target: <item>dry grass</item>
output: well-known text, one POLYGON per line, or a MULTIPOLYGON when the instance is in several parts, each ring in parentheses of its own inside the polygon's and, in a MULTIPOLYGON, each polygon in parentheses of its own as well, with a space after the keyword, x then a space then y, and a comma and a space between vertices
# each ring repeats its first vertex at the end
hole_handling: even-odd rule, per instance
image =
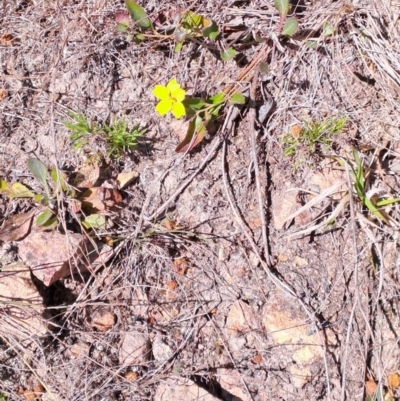
MULTIPOLYGON (((32 186, 25 162, 33 155, 66 171, 75 171, 101 148, 94 140, 91 155, 73 152, 64 124, 70 110, 82 112, 94 121, 109 122, 113 116, 149 128, 149 144, 132 156, 108 162, 114 172, 137 170, 140 178, 124 192, 124 203, 108 233, 119 240, 115 257, 93 275, 65 279, 45 289, 38 284, 54 326, 45 339, 28 338, 35 343, 29 348, 18 338, 2 331, 0 347, 0 392, 10 400, 24 400, 23 392, 41 383, 46 391, 41 400, 158 400, 157 389, 171 378, 181 377, 213 384, 212 379, 243 400, 363 399, 366 379, 387 387, 387 376, 398 368, 398 293, 400 288, 397 251, 399 212, 397 204, 387 209, 394 225, 374 219, 349 192, 354 192, 352 182, 346 188, 336 183, 309 202, 316 189, 308 186, 316 171, 328 177, 339 166, 319 154, 294 168, 295 158, 283 158, 279 137, 294 125, 340 115, 348 118, 346 129, 327 153, 349 161, 354 148, 362 155, 369 196, 398 197, 399 92, 400 88, 398 6, 386 0, 347 2, 311 2, 293 7, 301 30, 292 38, 278 38, 275 31, 280 21, 272 1, 245 3, 197 2, 147 2, 144 7, 152 17, 175 8, 190 8, 213 18, 225 32, 219 46, 226 47, 235 40, 228 27, 245 28, 268 39, 267 44, 234 42, 240 56, 223 64, 208 48, 189 42, 178 55, 172 43, 129 43, 115 30, 114 14, 123 4, 104 0, 74 2, 6 1, 0 11, 0 92, 6 95, 0 101, 0 175, 10 181, 19 180, 32 186), (217 93, 236 80, 241 70, 259 55, 263 46, 268 47, 269 72, 260 74, 256 94, 257 106, 273 99, 275 106, 264 125, 255 124, 256 149, 250 147, 249 113, 244 109, 234 122, 227 113, 223 127, 234 127, 207 139, 197 151, 184 156, 173 153, 178 141, 169 120, 155 115, 151 88, 175 76, 189 94, 208 96, 217 93), (274 301, 284 304, 287 300, 311 331, 318 333, 323 357, 313 364, 312 377, 299 387, 292 369, 295 347, 277 344, 265 325, 264 310, 274 301), (301 239, 286 241, 287 233, 277 230, 271 220, 287 188, 302 188, 304 209, 286 215, 290 221, 311 210, 312 219, 291 229, 290 237, 303 230, 301 239), (118 357, 125 332, 143 333, 169 350, 164 357, 154 357, 140 364, 123 366, 118 357), (227 327, 227 317, 239 298, 255 314, 256 327, 233 336, 227 327), (106 333, 93 328, 91 321, 96 306, 110 305, 116 324, 106 333), (223 368, 236 375, 236 387, 223 381, 223 368), (86 352, 77 356, 71 351, 75 344, 84 344, 86 352), (335 226, 325 231, 326 220, 335 217, 335 226), (188 262, 188 271, 180 271, 178 260, 188 262), (332 35, 324 36, 324 26, 332 27, 332 35), (263 233, 260 213, 268 219, 263 233), (259 187, 253 174, 255 162, 259 187), (262 355, 261 362, 254 363, 256 355, 262 355), (332 334, 335 344, 328 341, 332 334)), ((0 198, 1 222, 14 213, 28 210, 31 203, 0 198)), ((2 259, 17 259, 17 247, 2 246, 2 259)), ((251 78, 241 83, 243 89, 250 89, 251 78)), ((344 168, 341 185, 350 180, 344 168)))

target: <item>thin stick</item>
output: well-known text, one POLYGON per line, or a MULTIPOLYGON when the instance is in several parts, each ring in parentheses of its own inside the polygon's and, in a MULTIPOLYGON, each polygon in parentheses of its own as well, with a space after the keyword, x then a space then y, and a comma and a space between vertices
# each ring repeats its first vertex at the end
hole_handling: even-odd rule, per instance
POLYGON ((256 114, 255 107, 255 101, 256 89, 258 80, 259 72, 259 68, 257 65, 254 75, 250 90, 249 105, 249 128, 252 158, 254 168, 255 178, 259 208, 260 219, 262 224, 261 223, 264 254, 265 258, 268 268, 272 266, 268 243, 267 232, 267 224, 265 216, 264 205, 260 180, 260 172, 258 162, 256 144, 256 138, 257 134, 254 127, 255 123, 256 114))

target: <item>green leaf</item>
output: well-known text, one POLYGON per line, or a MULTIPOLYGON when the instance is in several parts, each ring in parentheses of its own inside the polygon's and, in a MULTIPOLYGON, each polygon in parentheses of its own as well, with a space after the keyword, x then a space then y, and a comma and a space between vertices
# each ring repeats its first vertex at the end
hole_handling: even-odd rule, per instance
POLYGON ((203 26, 203 22, 204 18, 202 16, 191 11, 189 11, 184 15, 183 20, 183 24, 185 24, 192 29, 200 28, 203 26))
POLYGON ((66 192, 68 191, 68 187, 66 183, 66 180, 64 175, 61 171, 54 168, 54 169, 51 170, 51 177, 55 185, 55 194, 59 193, 62 189, 65 193, 66 192))
POLYGON ((2 193, 6 196, 12 199, 13 198, 32 198, 35 196, 27 187, 22 184, 17 182, 13 184, 10 185, 9 183, 4 180, 0 179, 0 193, 2 193))
MULTIPOLYGON (((255 33, 254 36, 254 40, 259 43, 265 43, 266 41, 266 39, 259 34, 257 33, 255 33)), ((247 38, 248 37, 244 38, 247 39, 247 38)), ((251 36, 250 37, 251 39, 251 36)))
POLYGON ((42 202, 45 198, 46 197, 42 194, 36 194, 34 197, 34 201, 37 203, 42 203, 42 202))
POLYGON ((209 102, 215 105, 223 103, 223 102, 225 98, 225 93, 221 92, 209 98, 208 101, 209 102))
POLYGON ((32 198, 35 196, 26 186, 22 184, 17 182, 17 183, 12 184, 11 188, 11 192, 9 196, 11 198, 32 198))
POLYGON ((235 57, 237 54, 236 50, 231 47, 225 51, 221 51, 220 55, 222 60, 226 62, 227 61, 235 57))
POLYGON ((92 214, 87 217, 82 221, 82 225, 87 229, 105 229, 106 225, 106 219, 104 216, 97 214, 92 214))
POLYGON ((298 24, 297 20, 293 18, 288 18, 290 19, 287 19, 283 27, 282 31, 282 35, 289 36, 293 36, 297 30, 298 26, 298 24))
POLYGON ((207 132, 205 124, 203 120, 200 116, 197 116, 195 120, 195 125, 196 133, 198 134, 197 136, 201 135, 201 141, 207 132))
POLYGON ((128 10, 132 18, 137 24, 140 28, 145 29, 149 29, 153 30, 153 27, 151 22, 149 18, 143 8, 138 4, 132 0, 126 0, 125 3, 128 10))
POLYGON ((259 71, 264 74, 268 74, 270 71, 270 69, 267 63, 266 63, 263 62, 259 64, 259 71))
POLYGON ((46 209, 37 217, 35 222, 38 227, 39 227, 45 224, 50 218, 54 216, 53 212, 49 209, 46 209))
POLYGON ((334 33, 335 29, 327 20, 323 25, 323 34, 325 37, 330 36, 334 33))
POLYGON ((286 17, 286 16, 289 12, 290 9, 289 0, 274 0, 274 4, 280 15, 282 19, 286 17))
POLYGON ((0 193, 3 192, 9 191, 10 190, 9 185, 6 180, 0 179, 0 193))
POLYGON ((242 105, 246 103, 246 98, 240 93, 234 93, 229 100, 229 103, 232 104, 237 104, 242 105))
POLYGON ((179 42, 181 43, 177 43, 175 46, 174 51, 175 53, 179 53, 181 50, 183 46, 183 42, 179 42))
POLYGON ((43 224, 43 228, 47 230, 51 230, 56 228, 58 223, 57 217, 55 216, 51 217, 46 223, 43 224))
POLYGON ((218 117, 219 112, 224 105, 225 104, 220 103, 222 104, 217 105, 213 108, 211 112, 212 116, 216 117, 217 115, 218 117))
POLYGON ((376 202, 376 206, 378 207, 382 207, 395 203, 400 202, 400 198, 389 198, 391 199, 387 199, 381 200, 376 202))
POLYGON ((201 110, 205 105, 206 107, 207 103, 204 99, 200 98, 193 98, 189 99, 184 99, 184 101, 182 103, 184 104, 185 108, 190 108, 194 110, 201 110))
POLYGON ((215 40, 217 37, 219 33, 219 29, 215 21, 211 20, 211 25, 207 27, 203 30, 203 36, 211 40, 215 40))
POLYGON ((42 184, 45 189, 48 196, 50 197, 50 194, 47 182, 47 177, 48 173, 47 168, 43 162, 42 162, 38 159, 29 159, 27 163, 28 164, 28 168, 33 176, 42 184))
POLYGON ((316 48, 318 47, 318 43, 315 41, 309 40, 305 42, 305 46, 307 46, 309 48, 316 48))
POLYGON ((116 28, 118 28, 116 29, 120 32, 126 32, 128 28, 128 25, 124 23, 118 23, 116 28))

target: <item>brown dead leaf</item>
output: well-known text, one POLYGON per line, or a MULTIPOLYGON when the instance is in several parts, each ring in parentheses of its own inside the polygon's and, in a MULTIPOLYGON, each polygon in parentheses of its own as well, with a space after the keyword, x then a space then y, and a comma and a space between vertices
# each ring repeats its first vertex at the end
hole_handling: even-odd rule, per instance
POLYGON ((17 41, 17 40, 13 34, 5 32, 0 37, 0 44, 6 46, 10 46, 14 43, 13 42, 17 41))
POLYGON ((113 247, 115 243, 114 237, 113 239, 111 236, 106 236, 104 237, 103 237, 101 241, 105 244, 109 246, 109 247, 113 247))
POLYGON ((371 396, 374 395, 378 387, 376 382, 372 380, 370 380, 366 382, 366 394, 367 396, 371 396))
POLYGON ((174 290, 176 289, 178 284, 177 283, 176 281, 172 280, 168 282, 167 285, 168 290, 174 290))
POLYGON ((291 127, 290 126, 290 131, 292 135, 296 138, 298 138, 300 135, 302 131, 302 129, 299 125, 295 125, 291 127))
POLYGON ((163 225, 169 230, 176 230, 182 228, 179 225, 179 224, 172 220, 168 219, 166 219, 165 221, 164 219, 163 225))
POLYGON ((8 219, 0 230, 0 240, 5 242, 8 241, 17 241, 23 239, 30 231, 31 226, 33 218, 38 211, 37 209, 34 209, 29 212, 15 215, 8 219))
POLYGON ((123 172, 119 174, 118 173, 117 180, 118 188, 121 189, 123 189, 133 182, 133 180, 139 177, 139 173, 136 171, 131 171, 129 172, 123 172))
POLYGON ((101 187, 94 187, 87 190, 82 194, 81 198, 83 207, 90 213, 94 213, 98 212, 112 209, 116 205, 122 201, 122 198, 120 194, 116 189, 112 189, 101 187))
POLYGON ((255 355, 252 359, 252 362, 255 364, 260 364, 262 362, 263 358, 261 354, 259 354, 255 355))
POLYGON ((31 390, 27 390, 25 391, 24 391, 23 395, 24 399, 29 400, 35 400, 36 398, 36 393, 31 390))
POLYGON ((39 394, 39 397, 42 393, 46 392, 45 391, 44 387, 40 384, 35 386, 34 385, 33 389, 35 393, 39 394))
POLYGON ((27 400, 34 400, 41 397, 45 392, 45 390, 43 386, 41 385, 37 385, 32 388, 33 389, 25 390, 23 393, 23 397, 27 400))
POLYGON ((400 375, 396 373, 393 373, 389 375, 387 380, 388 386, 389 388, 396 389, 399 387, 400 387, 400 375))
POLYGON ((179 258, 179 259, 174 260, 173 267, 174 270, 177 274, 184 275, 186 274, 189 266, 187 259, 183 258, 179 258))
POLYGON ((125 378, 128 382, 132 382, 138 380, 139 376, 139 374, 137 372, 129 371, 125 374, 125 378))
POLYGON ((172 280, 167 283, 166 299, 169 301, 172 301, 176 299, 177 295, 177 294, 175 291, 176 287, 177 289, 178 284, 176 281, 172 280))
POLYGON ((7 90, 3 89, 0 88, 0 101, 4 100, 7 96, 8 94, 7 90))

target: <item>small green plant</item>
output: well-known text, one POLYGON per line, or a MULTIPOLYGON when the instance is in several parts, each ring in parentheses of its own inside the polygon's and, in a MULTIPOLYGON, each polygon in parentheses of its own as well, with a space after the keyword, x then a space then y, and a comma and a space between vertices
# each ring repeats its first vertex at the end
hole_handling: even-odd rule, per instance
POLYGON ((278 29, 283 36, 293 36, 297 30, 298 26, 298 21, 294 18, 290 18, 286 19, 287 16, 290 10, 290 5, 289 0, 274 0, 274 4, 280 16, 280 23, 278 29))
POLYGON ((108 146, 108 150, 107 157, 114 155, 118 160, 121 156, 121 151, 126 152, 130 151, 134 149, 138 146, 138 139, 142 137, 146 133, 147 129, 145 128, 139 130, 139 126, 135 126, 131 129, 128 128, 128 123, 124 120, 114 120, 110 126, 104 123, 102 129, 98 131, 103 134, 106 140, 108 146))
POLYGON ((139 129, 138 125, 130 129, 128 127, 128 122, 124 120, 116 120, 114 119, 110 125, 103 123, 100 125, 90 122, 89 118, 79 112, 77 113, 70 113, 69 116, 74 121, 70 122, 66 121, 62 124, 71 132, 70 138, 74 149, 77 150, 84 148, 88 144, 89 138, 98 135, 105 140, 107 148, 107 157, 113 156, 118 160, 121 156, 121 152, 127 152, 135 149, 138 145, 138 139, 145 135, 146 129, 139 129))
MULTIPOLYGON (((91 188, 90 193, 93 197, 88 196, 86 200, 87 208, 85 208, 85 203, 80 200, 75 191, 67 182, 67 178, 60 170, 53 168, 49 171, 46 165, 38 159, 28 159, 28 168, 35 179, 41 184, 43 191, 35 193, 21 183, 10 183, 3 179, 0 179, 0 194, 13 198, 32 198, 34 202, 40 205, 40 211, 35 220, 36 227, 41 227, 47 230, 51 230, 57 228, 59 213, 65 209, 58 208, 63 199, 58 199, 59 195, 65 195, 68 201, 63 205, 72 210, 77 209, 73 213, 84 211, 81 223, 86 230, 97 229, 105 229, 106 225, 106 217, 97 213, 97 209, 93 206, 93 202, 101 208, 106 206, 101 200, 104 196, 104 189, 100 187, 91 188)), ((118 193, 110 190, 107 201, 119 202, 118 193)))
MULTIPOLYGON (((356 196, 362 205, 378 219, 386 223, 389 223, 390 218, 383 209, 386 206, 400 201, 400 198, 381 198, 376 196, 368 197, 366 187, 366 174, 363 167, 363 163, 357 151, 353 151, 352 155, 354 162, 350 164, 350 175, 353 183, 356 196)), ((344 162, 342 159, 338 159, 340 165, 344 168, 344 162)))
POLYGON ((330 147, 333 141, 332 137, 341 133, 345 126, 347 119, 346 117, 340 117, 336 118, 328 118, 321 122, 303 122, 304 127, 301 128, 297 126, 293 127, 292 132, 281 135, 281 140, 284 156, 291 156, 295 155, 300 147, 306 147, 309 154, 314 154, 319 150, 321 146, 326 150, 330 147))
POLYGON ((170 40, 175 42, 175 52, 179 52, 182 48, 185 41, 193 40, 208 39, 212 41, 216 39, 219 33, 218 26, 214 21, 192 11, 188 10, 171 12, 163 14, 163 18, 166 20, 167 24, 160 23, 160 18, 153 23, 145 11, 139 4, 132 0, 126 0, 125 5, 129 14, 120 11, 116 14, 117 28, 119 31, 127 33, 127 40, 135 39, 138 44, 145 39, 166 40, 170 40))
POLYGON ((91 123, 89 119, 80 112, 75 113, 71 112, 70 111, 69 116, 73 121, 64 121, 63 124, 71 133, 71 140, 73 144, 74 149, 77 150, 87 145, 88 141, 88 137, 96 132, 98 128, 96 124, 91 123))
POLYGON ((44 191, 36 194, 20 183, 10 184, 4 180, 0 180, 0 192, 11 198, 33 198, 35 202, 44 207, 44 209, 37 217, 35 221, 36 225, 48 229, 52 229, 56 227, 58 223, 57 214, 57 195, 64 193, 70 196, 75 196, 75 191, 67 185, 65 176, 62 172, 54 168, 49 173, 45 164, 38 159, 28 159, 28 167, 33 177, 37 179, 42 186, 44 191))
POLYGON ((62 193, 66 193, 70 196, 75 196, 75 191, 67 185, 65 176, 62 172, 55 168, 52 169, 49 176, 48 170, 44 163, 37 159, 28 159, 28 167, 31 173, 42 185, 44 189, 44 193, 39 193, 34 196, 34 201, 46 207, 44 211, 37 216, 36 221, 36 225, 49 229, 55 228, 58 224, 57 215, 57 196, 62 193), (48 184, 48 179, 51 183, 51 185, 48 184))

